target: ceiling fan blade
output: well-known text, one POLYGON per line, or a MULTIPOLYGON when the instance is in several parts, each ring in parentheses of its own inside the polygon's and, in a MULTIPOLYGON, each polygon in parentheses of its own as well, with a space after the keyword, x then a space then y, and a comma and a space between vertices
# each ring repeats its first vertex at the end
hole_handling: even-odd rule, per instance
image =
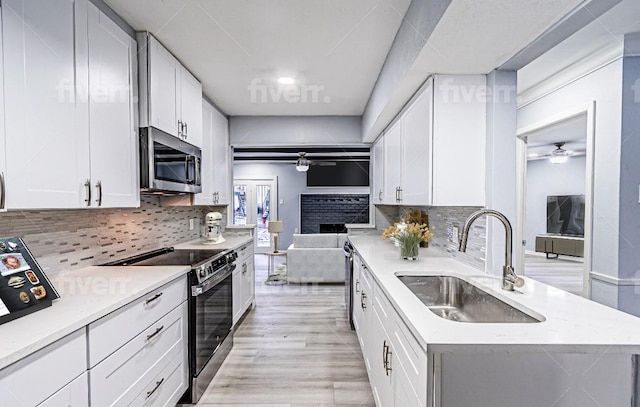
POLYGON ((311 161, 310 160, 309 165, 320 166, 335 166, 336 164, 336 162, 326 161, 311 161))

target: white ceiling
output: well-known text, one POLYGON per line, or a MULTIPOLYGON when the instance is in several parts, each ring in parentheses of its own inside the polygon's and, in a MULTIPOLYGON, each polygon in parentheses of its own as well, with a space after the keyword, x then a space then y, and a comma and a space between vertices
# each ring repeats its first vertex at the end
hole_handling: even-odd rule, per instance
POLYGON ((453 0, 404 79, 398 86, 390 101, 380 115, 375 125, 370 129, 366 129, 365 140, 373 141, 393 118, 420 85, 429 75, 437 73, 456 74, 486 74, 497 68, 530 43, 583 1, 579 0, 453 0))
POLYGON ((586 149, 587 115, 583 114, 535 131, 527 135, 527 151, 528 155, 535 154, 540 157, 547 156, 550 152, 556 148, 553 143, 564 142, 565 144, 562 148, 568 151, 573 155, 581 155, 585 153, 586 149))
POLYGON ((256 0, 252 1, 192 0, 104 0, 137 31, 149 30, 202 82, 204 93, 228 115, 361 115, 404 15, 411 0, 256 0), (292 103, 277 93, 278 87, 276 80, 278 76, 293 76, 297 81, 296 86, 308 95, 307 102, 292 103), (249 88, 253 81, 262 86, 251 92, 249 88))
POLYGON ((520 70, 518 72, 518 93, 523 93, 537 84, 542 80, 550 77, 571 65, 611 46, 621 46, 624 34, 640 31, 640 2, 636 0, 623 0, 623 1, 576 33, 520 70))

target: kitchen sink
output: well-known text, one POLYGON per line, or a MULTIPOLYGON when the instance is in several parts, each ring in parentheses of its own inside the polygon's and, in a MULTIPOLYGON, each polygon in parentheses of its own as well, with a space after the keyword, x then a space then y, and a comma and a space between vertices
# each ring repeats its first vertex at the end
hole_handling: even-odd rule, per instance
POLYGON ((515 308, 468 282, 459 278, 451 276, 397 276, 425 305, 430 311, 442 318, 457 322, 476 323, 534 323, 543 321, 515 308))

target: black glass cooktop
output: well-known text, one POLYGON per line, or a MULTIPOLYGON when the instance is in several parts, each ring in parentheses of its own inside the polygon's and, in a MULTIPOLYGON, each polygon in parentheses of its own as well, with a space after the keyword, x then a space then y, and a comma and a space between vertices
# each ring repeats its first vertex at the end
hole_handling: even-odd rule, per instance
POLYGON ((205 262, 214 259, 227 250, 222 249, 206 250, 189 250, 168 248, 164 248, 151 252, 104 264, 106 266, 126 266, 130 265, 141 266, 181 265, 189 265, 194 268, 205 262))

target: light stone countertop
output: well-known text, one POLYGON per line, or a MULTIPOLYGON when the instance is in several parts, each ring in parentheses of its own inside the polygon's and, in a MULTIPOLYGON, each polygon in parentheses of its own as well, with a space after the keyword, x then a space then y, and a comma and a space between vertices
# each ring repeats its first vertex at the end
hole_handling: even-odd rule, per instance
MULTIPOLYGON (((50 273, 49 277, 53 285, 59 293, 61 298, 55 301, 52 306, 34 313, 0 325, 0 369, 5 367, 35 352, 158 288, 167 283, 187 274, 190 270, 189 266, 93 266, 69 272, 50 273)), ((229 235, 225 236, 226 241, 218 245, 202 245, 199 240, 175 245, 176 249, 235 249, 254 240, 252 236, 244 235, 229 235)))
POLYGON ((53 285, 59 293, 61 298, 53 302, 52 306, 4 324, 0 326, 0 369, 5 367, 33 353, 162 286, 167 283, 187 274, 190 270, 189 266, 93 266, 73 271, 56 273, 49 276, 53 285))
POLYGON ((218 249, 236 249, 254 240, 254 237, 247 235, 240 235, 224 234, 223 232, 223 237, 227 240, 219 244, 203 244, 203 239, 199 239, 188 242, 175 245, 175 249, 200 250, 205 250, 209 249, 213 250, 218 249))
POLYGON ((501 290, 501 277, 491 276, 459 262, 432 248, 420 248, 420 260, 411 262, 400 259, 398 248, 378 235, 358 235, 349 238, 376 281, 421 345, 426 351, 445 352, 465 350, 487 352, 497 351, 580 352, 640 353, 640 318, 619 311, 525 277, 526 284, 515 292, 501 290), (464 323, 446 320, 434 314, 396 277, 396 273, 408 275, 452 275, 460 277, 478 286, 503 301, 530 315, 543 316, 545 320, 539 323, 464 323))

